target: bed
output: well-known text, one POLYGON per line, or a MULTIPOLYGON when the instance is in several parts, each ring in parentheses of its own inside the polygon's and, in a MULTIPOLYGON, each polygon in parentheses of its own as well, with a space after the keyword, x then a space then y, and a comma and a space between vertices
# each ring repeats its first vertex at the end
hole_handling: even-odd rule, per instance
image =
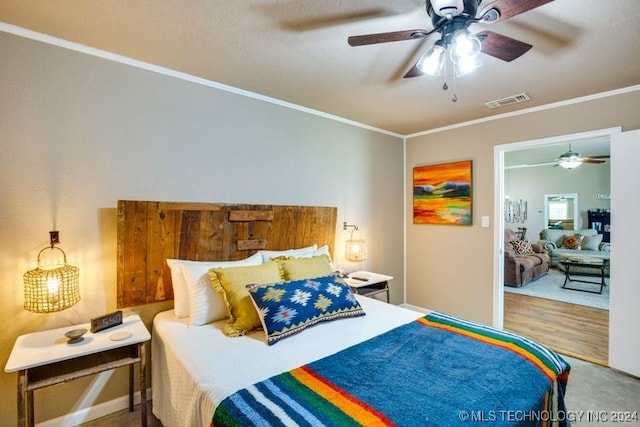
MULTIPOLYGON (((232 251, 221 259, 219 250, 208 260, 180 259, 177 255, 189 255, 173 242, 164 252, 162 266, 145 266, 144 271, 155 272, 157 279, 144 294, 154 296, 171 294, 175 299, 174 309, 158 313, 154 318, 151 344, 153 412, 165 426, 300 425, 477 425, 489 422, 495 425, 565 425, 564 395, 570 367, 558 354, 521 337, 436 312, 420 313, 352 293, 342 279, 330 271, 329 259, 335 233, 335 213, 319 212, 320 218, 329 218, 326 227, 306 211, 301 220, 312 222, 314 227, 304 226, 301 239, 289 219, 288 231, 301 244, 270 245, 271 237, 253 233, 232 233, 241 240, 260 240, 262 247, 238 255, 228 237, 221 238, 232 251), (186 305, 181 280, 186 281, 189 297, 186 305), (302 303, 323 300, 334 299, 325 305, 302 303), (247 293, 243 298, 236 298, 237 291, 247 293), (295 315, 296 322, 284 323, 295 315)), ((127 243, 119 241, 119 249, 145 241, 143 253, 132 258, 147 260, 161 257, 148 257, 149 241, 160 240, 155 232, 152 239, 138 237, 127 243)), ((259 216, 273 222, 260 233, 277 228, 278 214, 259 216)), ((121 206, 120 219, 130 217, 121 206)), ((224 213, 225 220, 239 216, 224 213)), ((119 277, 131 277, 119 269, 119 277)), ((176 227, 166 232, 175 237, 176 227)), ((135 295, 124 288, 122 295, 135 295)), ((268 207, 266 211, 277 212, 278 208, 268 207)), ((171 242, 189 240, 180 237, 171 242)))

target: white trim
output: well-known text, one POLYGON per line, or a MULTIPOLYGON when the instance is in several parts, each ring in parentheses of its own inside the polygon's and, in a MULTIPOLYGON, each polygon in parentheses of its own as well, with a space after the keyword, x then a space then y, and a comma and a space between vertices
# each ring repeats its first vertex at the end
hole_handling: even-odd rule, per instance
MULTIPOLYGON (((125 395, 109 401, 75 411, 66 415, 37 423, 35 427, 59 427, 74 426, 94 420, 114 413, 123 410, 128 409, 129 405, 129 396, 125 395)), ((134 405, 140 405, 140 391, 134 393, 134 405)), ((147 401, 152 400, 152 388, 147 388, 147 401)), ((139 415, 140 408, 135 408, 139 415)), ((147 412, 148 419, 151 412, 147 412)))
POLYGON ((411 134, 405 137, 410 138, 427 135, 478 124, 531 113, 572 105, 622 94, 640 91, 640 85, 635 85, 627 87, 571 99, 561 101, 553 103, 501 114, 489 116, 483 118, 432 129, 411 134))
POLYGON ((403 193, 403 303, 407 303, 407 140, 405 136, 403 139, 403 185, 402 189, 403 193))
POLYGON ((48 35, 5 23, 0 21, 0 31, 82 53, 131 66, 175 78, 210 87, 284 107, 340 122, 365 129, 399 138, 404 136, 401 134, 378 128, 341 117, 274 98, 245 90, 221 83, 134 59, 128 57, 48 35))
POLYGON ((622 127, 618 126, 607 128, 594 130, 563 135, 542 138, 503 144, 494 147, 501 147, 504 152, 516 151, 525 148, 530 148, 541 145, 554 144, 583 139, 592 139, 605 136, 609 136, 613 134, 622 132, 622 127))
POLYGON ((502 284, 504 283, 504 262, 503 258, 504 246, 504 155, 505 150, 503 145, 494 145, 494 218, 493 222, 494 226, 494 247, 493 278, 494 284, 493 288, 492 309, 492 315, 493 327, 502 329, 504 322, 504 297, 502 284))

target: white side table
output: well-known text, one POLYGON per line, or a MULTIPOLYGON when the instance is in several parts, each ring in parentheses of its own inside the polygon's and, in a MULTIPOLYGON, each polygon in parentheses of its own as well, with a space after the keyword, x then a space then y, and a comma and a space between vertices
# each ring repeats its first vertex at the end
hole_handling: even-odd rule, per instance
POLYGON ((389 302, 389 290, 388 281, 393 280, 392 276, 385 275, 366 271, 358 271, 349 274, 345 280, 355 293, 362 295, 371 297, 377 294, 386 293, 386 301, 389 302))
POLYGON ((129 366, 129 410, 133 412, 134 365, 140 362, 141 421, 143 426, 147 426, 146 399, 146 360, 144 343, 150 340, 150 334, 138 315, 133 314, 124 317, 122 324, 96 333, 87 332, 79 343, 69 344, 64 334, 70 330, 84 328, 90 331, 90 323, 77 325, 23 335, 18 337, 5 367, 5 372, 18 372, 18 426, 33 426, 34 422, 33 391, 42 388, 120 367, 129 366), (119 340, 113 339, 128 336, 119 340))

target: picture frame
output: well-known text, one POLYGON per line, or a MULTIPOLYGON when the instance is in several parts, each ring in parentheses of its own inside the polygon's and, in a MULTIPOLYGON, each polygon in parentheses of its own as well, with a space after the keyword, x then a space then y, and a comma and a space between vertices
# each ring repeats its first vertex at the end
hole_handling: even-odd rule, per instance
POLYGON ((468 226, 472 225, 472 160, 460 161, 433 165, 417 166, 413 168, 413 224, 431 224, 468 226))

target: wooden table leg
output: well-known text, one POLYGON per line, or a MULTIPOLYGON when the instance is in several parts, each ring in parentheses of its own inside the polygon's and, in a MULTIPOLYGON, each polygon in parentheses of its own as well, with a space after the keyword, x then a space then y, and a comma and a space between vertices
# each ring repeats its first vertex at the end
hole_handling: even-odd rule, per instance
POLYGON ((18 422, 18 427, 26 427, 28 420, 28 410, 27 403, 28 399, 27 384, 27 370, 21 370, 18 372, 17 393, 17 400, 18 422))
POLYGON ((128 368, 128 377, 129 387, 128 391, 129 391, 128 395, 129 399, 129 412, 133 412, 134 410, 134 364, 130 364, 128 368))
POLYGON ((140 404, 141 410, 141 422, 143 427, 147 427, 147 417, 146 378, 146 352, 144 343, 139 343, 140 365, 140 392, 141 400, 140 404))
POLYGON ((27 391, 27 402, 26 402, 28 417, 27 425, 30 427, 34 427, 34 405, 33 394, 33 390, 29 390, 31 391, 27 391))

